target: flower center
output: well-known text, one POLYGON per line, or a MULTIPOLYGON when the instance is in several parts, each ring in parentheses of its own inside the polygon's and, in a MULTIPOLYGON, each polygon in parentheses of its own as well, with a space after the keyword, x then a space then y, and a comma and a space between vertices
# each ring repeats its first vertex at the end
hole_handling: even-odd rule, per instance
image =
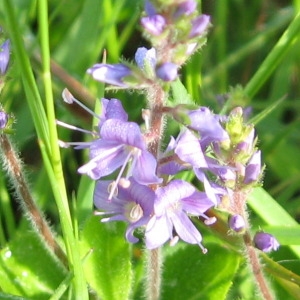
POLYGON ((141 206, 137 203, 133 202, 129 202, 125 207, 125 211, 124 215, 125 215, 129 222, 133 223, 138 221, 139 220, 143 217, 143 210, 141 206))

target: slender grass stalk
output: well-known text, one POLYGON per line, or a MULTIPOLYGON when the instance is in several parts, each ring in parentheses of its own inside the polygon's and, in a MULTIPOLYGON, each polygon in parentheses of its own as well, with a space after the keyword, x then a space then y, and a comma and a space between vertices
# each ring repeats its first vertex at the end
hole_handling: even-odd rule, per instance
POLYGON ((95 46, 98 49, 102 49, 106 45, 105 44, 107 40, 109 51, 108 56, 112 61, 116 61, 119 60, 119 56, 115 56, 120 52, 120 47, 119 43, 115 34, 114 35, 110 37, 111 30, 115 31, 114 24, 116 24, 117 19, 124 5, 124 0, 120 0, 115 2, 113 6, 113 12, 111 9, 111 4, 112 3, 106 2, 111 0, 106 0, 104 4, 104 8, 106 12, 110 12, 110 14, 106 14, 107 19, 104 23, 104 27, 100 37, 95 46))
POLYGON ((52 87, 50 67, 49 35, 48 22, 48 4, 47 0, 41 0, 38 7, 39 13, 40 36, 42 53, 43 79, 45 89, 45 93, 48 123, 50 136, 51 166, 53 169, 55 180, 53 183, 59 190, 59 194, 56 193, 56 201, 59 211, 61 223, 69 260, 72 265, 74 276, 74 290, 76 299, 82 299, 80 300, 88 299, 88 292, 81 262, 78 243, 75 238, 73 230, 65 184, 63 175, 61 159, 58 143, 58 139, 55 118, 54 103, 52 91, 52 87))
MULTIPOLYGON (((117 23, 112 23, 112 26, 110 27, 107 41, 108 45, 110 58, 115 61, 119 59, 120 52, 119 51, 119 44, 117 41, 117 33, 115 25, 117 23)), ((111 0, 105 0, 103 5, 104 13, 103 15, 106 19, 106 23, 110 24, 111 20, 111 16, 114 15, 114 8, 111 0)), ((117 1, 122 3, 124 1, 117 1)))
POLYGON ((245 87, 245 91, 248 96, 252 98, 259 90, 271 75, 276 68, 277 68, 279 64, 287 53, 300 37, 299 33, 300 31, 300 13, 298 13, 288 27, 272 50, 261 65, 257 71, 245 87))
MULTIPOLYGON (((227 20, 228 8, 228 2, 226 1, 222 1, 217 5, 216 6, 216 20, 217 18, 219 24, 217 28, 216 29, 218 33, 216 37, 217 37, 217 44, 216 51, 218 62, 219 63, 225 60, 226 58, 226 50, 227 46, 226 41, 227 41, 226 30, 224 29, 228 28, 227 20)), ((227 73, 225 68, 221 68, 219 71, 218 76, 219 87, 221 91, 226 91, 228 85, 227 82, 227 73)))
MULTIPOLYGON (((16 223, 10 200, 9 195, 6 189, 1 187, 0 191, 1 207, 1 212, 3 216, 3 221, 5 222, 8 238, 12 238, 15 232, 16 227, 16 223)), ((0 186, 5 186, 4 181, 4 175, 1 169, 0 174, 0 182, 1 182, 0 186)))
POLYGON ((39 138, 44 140, 45 144, 47 145, 47 149, 49 149, 49 135, 48 128, 46 120, 47 120, 44 108, 42 102, 35 80, 28 55, 27 54, 23 42, 20 28, 17 22, 16 16, 14 10, 12 1, 8 0, 4 0, 4 14, 8 25, 7 27, 9 31, 11 40, 15 51, 16 62, 19 67, 21 71, 22 80, 24 87, 27 99, 35 127, 39 138))

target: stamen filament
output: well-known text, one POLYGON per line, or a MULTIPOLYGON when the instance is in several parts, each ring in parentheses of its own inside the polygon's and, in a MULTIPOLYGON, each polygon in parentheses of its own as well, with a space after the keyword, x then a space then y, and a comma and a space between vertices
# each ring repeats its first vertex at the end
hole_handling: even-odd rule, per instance
POLYGON ((130 159, 134 150, 131 150, 125 160, 120 171, 116 180, 115 179, 115 183, 111 189, 109 196, 109 198, 107 199, 111 200, 115 192, 116 187, 117 187, 120 180, 122 176, 122 174, 123 174, 128 162, 130 159))
POLYGON ((65 88, 62 93, 62 95, 63 99, 66 103, 71 104, 74 102, 82 108, 93 116, 97 118, 98 119, 100 119, 99 115, 98 115, 90 109, 83 104, 73 96, 67 88, 65 88))
POLYGON ((59 146, 63 148, 69 148, 71 146, 75 146, 79 147, 86 148, 92 143, 88 142, 65 142, 61 140, 58 140, 59 146))
POLYGON ((67 128, 73 130, 79 131, 85 133, 90 134, 94 136, 97 134, 91 131, 87 130, 71 125, 58 120, 56 120, 56 124, 62 127, 67 128))

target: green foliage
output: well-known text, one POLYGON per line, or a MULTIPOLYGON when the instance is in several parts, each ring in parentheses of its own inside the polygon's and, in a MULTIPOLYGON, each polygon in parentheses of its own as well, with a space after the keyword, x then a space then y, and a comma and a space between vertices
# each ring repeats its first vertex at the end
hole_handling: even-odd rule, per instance
POLYGON ((81 252, 86 256, 83 263, 84 266, 85 276, 91 287, 102 300, 116 299, 117 300, 128 299, 131 291, 132 277, 131 265, 130 261, 131 257, 131 248, 122 235, 124 231, 124 223, 119 223, 101 224, 98 217, 91 217, 84 226, 82 233, 82 243, 81 252))
POLYGON ((196 299, 225 299, 229 289, 232 285, 232 281, 239 264, 239 256, 225 248, 215 244, 207 244, 208 252, 205 256, 198 247, 184 247, 167 256, 165 260, 163 274, 162 299, 185 299, 189 300, 196 299))
POLYGON ((0 271, 1 281, 0 285, 2 292, 13 295, 19 295, 31 299, 49 299, 67 274, 67 272, 53 256, 49 252, 41 242, 36 234, 32 230, 18 235, 6 245, 6 247, 1 250, 1 262, 0 271))

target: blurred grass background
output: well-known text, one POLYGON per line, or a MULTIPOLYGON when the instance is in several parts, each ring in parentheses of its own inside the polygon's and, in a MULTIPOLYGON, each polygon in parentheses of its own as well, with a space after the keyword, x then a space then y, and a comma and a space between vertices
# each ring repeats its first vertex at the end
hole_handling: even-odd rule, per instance
MULTIPOLYGON (((75 107, 64 105, 60 92, 66 87, 80 100, 93 109, 97 97, 101 97, 102 86, 87 76, 86 69, 102 60, 104 48, 107 52, 107 63, 117 63, 121 58, 132 61, 137 47, 148 45, 143 38, 138 24, 143 1, 139 0, 50 0, 49 5, 50 50, 53 61, 53 86, 56 112, 58 119, 87 129, 91 129, 92 119, 83 111, 75 107)), ((208 36, 207 45, 189 60, 182 70, 181 78, 197 104, 208 106, 217 113, 222 109, 222 103, 231 87, 238 85, 246 85, 294 17, 300 10, 300 1, 250 1, 241 0, 225 1, 221 0, 211 1, 205 0, 199 3, 203 13, 211 15, 213 25, 208 36)), ((299 83, 300 67, 300 44, 299 40, 288 52, 273 74, 251 100, 243 97, 231 104, 251 108, 253 116, 270 106, 276 101, 284 97, 283 103, 257 125, 257 131, 266 169, 264 179, 264 187, 296 220, 300 221, 300 157, 299 153, 300 139, 300 87, 299 83)), ((1 97, 1 105, 16 118, 14 139, 23 158, 34 195, 54 226, 59 230, 57 211, 50 186, 41 159, 34 127, 20 78, 20 71, 12 50, 12 54, 8 79, 1 97)), ((42 97, 44 92, 41 75, 39 40, 39 29, 37 19, 37 1, 25 0, 13 0, 25 45, 30 57, 37 83, 42 97)), ((12 196, 6 180, 1 173, 0 179, 1 201, 1 215, 4 228, 2 235, 2 243, 13 236, 15 226, 20 220, 19 211, 13 203, 13 214, 9 207, 9 200, 12 196)), ((62 153, 65 177, 70 198, 73 192, 77 191, 80 179, 77 169, 85 160, 87 153, 63 148, 62 153)), ((140 109, 146 106, 143 96, 134 92, 108 91, 104 96, 118 98, 122 100, 130 115, 131 120, 141 120, 140 109)), ((59 128, 59 138, 65 141, 81 141, 87 138, 81 134, 59 128)), ((0 5, 0 23, 5 34, 7 30, 1 2, 0 5)), ((92 209, 92 202, 86 205, 92 209)))

